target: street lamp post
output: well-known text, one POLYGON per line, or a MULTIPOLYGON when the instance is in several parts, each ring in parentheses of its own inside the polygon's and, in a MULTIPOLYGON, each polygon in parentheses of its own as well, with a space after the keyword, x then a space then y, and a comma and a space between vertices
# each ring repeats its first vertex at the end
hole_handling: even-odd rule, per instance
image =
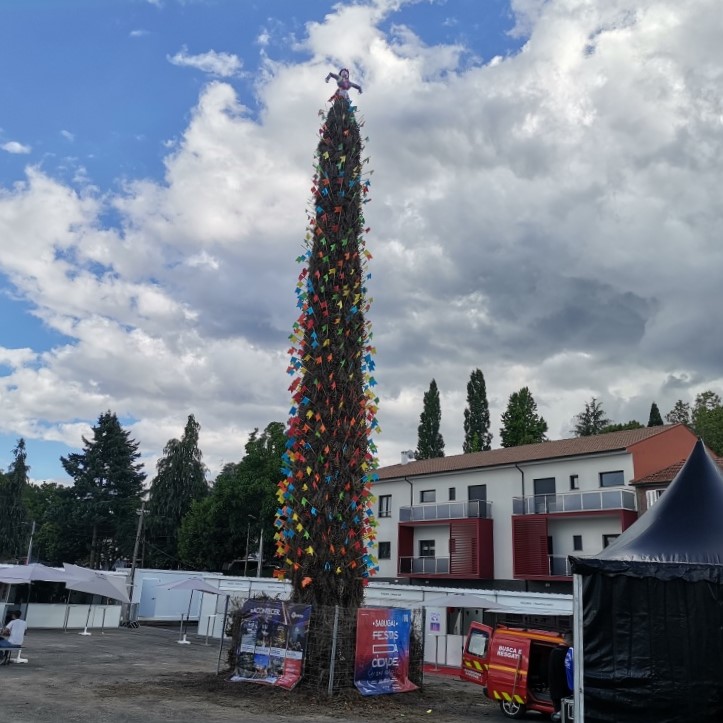
POLYGON ((245 556, 244 565, 244 577, 248 576, 247 575, 248 561, 249 552, 250 536, 250 530, 251 520, 256 520, 255 516, 250 514, 246 514, 249 519, 247 526, 247 535, 245 556))

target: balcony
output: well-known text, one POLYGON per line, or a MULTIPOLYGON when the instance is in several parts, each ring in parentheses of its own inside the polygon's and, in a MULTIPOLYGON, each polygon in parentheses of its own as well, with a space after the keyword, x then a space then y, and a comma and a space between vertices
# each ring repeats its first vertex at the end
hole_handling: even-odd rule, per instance
POLYGON ((415 522, 456 519, 491 519, 491 502, 473 500, 469 501, 424 504, 412 506, 404 506, 400 508, 399 522, 415 522))
POLYGON ((399 557, 399 575, 411 575, 415 574, 430 575, 435 575, 448 574, 450 571, 450 557, 426 557, 399 557))
POLYGON ((622 488, 604 489, 592 491, 584 491, 513 498, 513 515, 540 514, 547 514, 611 510, 636 510, 636 498, 634 490, 622 488))
POLYGON ((572 570, 567 556, 555 555, 548 555, 549 563, 549 575, 558 577, 562 576, 567 577, 572 577, 572 570))

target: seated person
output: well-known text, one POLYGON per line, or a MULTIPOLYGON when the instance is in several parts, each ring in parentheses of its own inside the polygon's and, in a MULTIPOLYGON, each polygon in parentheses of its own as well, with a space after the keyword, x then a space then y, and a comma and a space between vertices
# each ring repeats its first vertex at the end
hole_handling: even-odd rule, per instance
POLYGON ((10 660, 10 649, 22 647, 27 626, 26 622, 20 618, 20 611, 14 611, 11 615, 11 619, 2 631, 2 635, 8 638, 0 637, 0 663, 5 663, 10 660))

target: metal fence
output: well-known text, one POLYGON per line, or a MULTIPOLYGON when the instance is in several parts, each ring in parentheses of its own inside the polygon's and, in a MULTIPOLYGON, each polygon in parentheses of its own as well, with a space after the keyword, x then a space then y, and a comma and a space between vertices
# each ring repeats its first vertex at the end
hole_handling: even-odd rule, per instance
MULTIPOLYGON (((355 612, 336 606, 315 606, 312 610, 302 677, 300 685, 326 695, 335 695, 354 687, 355 644, 357 620, 355 612)), ((224 633, 220 641, 218 672, 231 674, 236 668, 241 620, 241 609, 246 598, 234 598, 229 600, 224 633)), ((420 688, 423 683, 424 649, 424 609, 413 609, 412 620, 408 678, 420 688)))

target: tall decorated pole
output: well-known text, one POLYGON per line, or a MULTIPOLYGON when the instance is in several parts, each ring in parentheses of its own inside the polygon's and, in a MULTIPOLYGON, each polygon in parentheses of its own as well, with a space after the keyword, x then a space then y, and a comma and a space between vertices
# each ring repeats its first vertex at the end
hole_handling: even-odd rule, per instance
MULTIPOLYGON (((372 257, 365 247, 363 206, 367 201, 370 182, 363 172, 361 129, 347 91, 360 86, 350 82, 346 69, 326 77, 336 79, 338 88, 322 116, 304 253, 297 260, 303 264, 296 291, 300 314, 291 334, 290 365, 292 403, 284 463, 285 479, 279 484, 276 541, 277 554, 293 587, 292 601, 314 605, 306 670, 329 667, 328 636, 313 633, 318 608, 339 606, 348 620, 363 601, 363 585, 376 570, 376 561, 372 551, 376 524, 372 510, 372 483, 377 465, 376 448, 370 434, 378 431, 371 327, 365 316, 369 309, 366 263, 372 257)), ((348 660, 353 639, 340 644, 348 660)))

